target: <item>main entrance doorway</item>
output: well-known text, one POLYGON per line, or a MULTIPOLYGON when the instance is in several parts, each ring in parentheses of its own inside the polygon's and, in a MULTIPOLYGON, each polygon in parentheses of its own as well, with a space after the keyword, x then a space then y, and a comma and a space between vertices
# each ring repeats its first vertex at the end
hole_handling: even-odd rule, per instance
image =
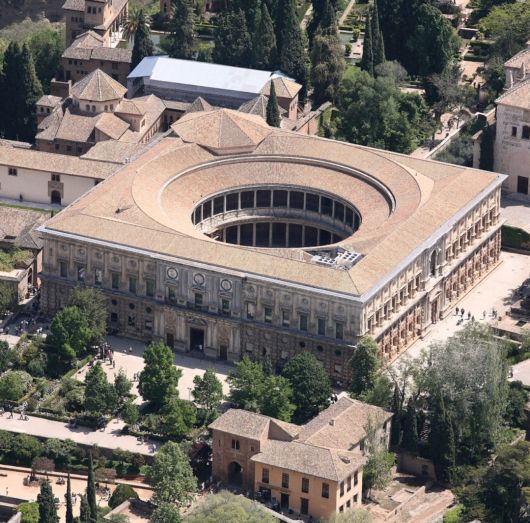
POLYGON ((529 179, 526 177, 522 176, 518 176, 517 183, 517 192, 523 194, 528 194, 529 183, 529 179))
POLYGON ((228 350, 228 347, 225 345, 220 345, 219 355, 219 359, 222 361, 226 361, 228 358, 227 354, 228 350))
POLYGON ((203 352, 204 350, 204 330, 194 328, 190 328, 190 344, 189 348, 190 352, 194 351, 203 352))
POLYGON ((281 497, 280 504, 282 509, 288 509, 289 507, 289 495, 284 493, 281 493, 281 497))
POLYGON ((228 482, 232 485, 237 486, 241 486, 243 478, 242 472, 242 468, 240 464, 236 462, 231 462, 228 467, 228 482))

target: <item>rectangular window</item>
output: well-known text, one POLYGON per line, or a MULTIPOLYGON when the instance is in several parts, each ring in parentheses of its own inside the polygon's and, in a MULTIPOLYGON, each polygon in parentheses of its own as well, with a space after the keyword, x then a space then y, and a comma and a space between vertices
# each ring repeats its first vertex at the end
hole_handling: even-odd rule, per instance
POLYGON ((299 317, 299 329, 302 331, 307 331, 308 329, 308 318, 306 314, 300 314, 299 317))
POLYGON ((269 324, 273 323, 272 322, 273 311, 272 308, 266 307, 264 309, 264 322, 269 324))
POLYGON ((154 297, 155 293, 155 280, 151 279, 147 279, 145 280, 146 284, 146 296, 150 297, 154 297))
POLYGON ((194 296, 194 304, 196 308, 201 308, 203 305, 203 295, 200 293, 195 293, 194 296))
POLYGON ((63 278, 67 278, 68 274, 67 273, 67 262, 65 261, 59 261, 59 267, 60 277, 63 278))
POLYGON ((309 479, 307 478, 302 478, 302 483, 301 488, 302 492, 307 493, 309 492, 309 479))
POLYGON ((56 182, 60 182, 60 175, 58 174, 52 174, 51 177, 52 181, 56 182))
POLYGON ((152 320, 145 320, 144 328, 148 331, 152 331, 153 324, 152 320))
POLYGON ((230 301, 226 299, 222 299, 221 304, 221 311, 224 316, 229 316, 230 314, 230 301))
POLYGON ((262 468, 262 483, 269 483, 269 469, 264 468, 263 470, 262 468))
POLYGON ((255 304, 250 302, 247 302, 246 305, 246 318, 250 320, 253 320, 255 317, 255 304))
POLYGON ((176 302, 176 289, 173 287, 170 286, 166 287, 166 298, 168 303, 172 304, 176 302))
POLYGON ((102 269, 98 268, 95 268, 94 271, 94 283, 96 286, 100 286, 102 285, 103 277, 103 273, 102 269))
POLYGON ((240 450, 240 443, 238 439, 232 439, 231 444, 232 449, 236 450, 240 450))
POLYGON ((118 322, 118 314, 116 312, 112 312, 110 315, 110 321, 113 322, 118 322))
POLYGON ((352 487, 352 479, 350 475, 347 479, 347 491, 350 491, 352 487))
POLYGON ((355 472, 354 477, 354 485, 355 487, 358 483, 358 472, 355 472))
POLYGON ((522 131, 522 138, 527 140, 530 139, 530 127, 528 126, 523 126, 522 131))
POLYGON ((112 272, 111 275, 111 283, 112 289, 119 289, 120 287, 120 274, 116 272, 112 272))
POLYGON ((8 175, 11 176, 17 176, 17 169, 15 168, 10 167, 9 169, 8 167, 8 175))
POLYGON ((322 483, 322 497, 325 498, 329 498, 329 484, 325 483, 322 483))
POLYGON ((511 136, 514 137, 518 136, 517 135, 517 127, 513 126, 512 127, 511 136))
POLYGON ((136 319, 134 315, 129 315, 128 318, 128 326, 131 327, 135 327, 136 323, 136 319))
POLYGON ((326 332, 326 320, 323 318, 318 318, 318 322, 317 331, 318 335, 325 336, 326 332))
POLYGON ((282 480, 281 484, 282 488, 289 488, 289 475, 286 473, 282 473, 282 480))
POLYGON ((285 327, 290 327, 290 315, 289 311, 282 310, 282 326, 285 327))
POLYGON ((343 340, 344 336, 343 328, 343 324, 337 322, 335 325, 335 338, 339 340, 343 340))
POLYGON ((134 276, 130 276, 129 279, 129 292, 135 294, 136 294, 137 290, 137 278, 134 276))
POLYGON ((82 282, 86 281, 85 280, 86 269, 84 265, 78 265, 77 268, 77 281, 82 282))

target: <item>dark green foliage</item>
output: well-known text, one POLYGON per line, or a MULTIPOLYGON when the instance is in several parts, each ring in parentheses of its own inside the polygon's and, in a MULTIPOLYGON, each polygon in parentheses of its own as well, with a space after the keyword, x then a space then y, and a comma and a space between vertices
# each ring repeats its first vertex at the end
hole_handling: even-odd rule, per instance
POLYGON ((193 398, 197 404, 209 411, 213 411, 218 408, 223 398, 223 389, 221 381, 217 377, 213 369, 208 368, 202 377, 198 375, 194 377, 194 387, 192 391, 193 398))
POLYGON ((160 410, 161 422, 161 430, 163 434, 173 438, 181 438, 190 432, 196 421, 196 408, 190 401, 182 400, 175 396, 171 396, 165 403, 160 410))
POLYGON ((133 69, 146 57, 154 55, 154 46, 149 33, 149 27, 145 18, 143 11, 139 12, 137 28, 134 37, 134 45, 132 53, 132 59, 131 68, 133 69))
POLYGON ((368 392, 374 387, 377 375, 380 365, 378 357, 378 345, 371 337, 363 337, 357 344, 351 359, 352 375, 352 379, 350 387, 350 391, 354 397, 358 397, 368 392))
POLYGON ((87 373, 85 377, 85 410, 92 413, 104 414, 112 412, 117 408, 117 396, 114 387, 109 382, 100 362, 97 362, 87 373))
POLYGON ((278 55, 276 43, 276 37, 273 22, 265 1, 261 6, 261 11, 259 15, 259 22, 257 25, 257 30, 253 35, 253 49, 252 66, 258 69, 273 70, 278 62, 278 55))
POLYGON ((39 523, 59 523, 59 519, 52 489, 50 482, 46 480, 41 485, 40 493, 37 497, 37 502, 39 506, 39 523))
POLYGON ((169 398, 174 395, 178 395, 177 384, 183 372, 175 367, 172 350, 162 342, 158 341, 150 344, 145 350, 143 355, 145 364, 143 371, 140 373, 138 389, 144 400, 150 401, 156 405, 160 406, 169 398))
POLYGON ((313 354, 306 352, 302 352, 291 359, 287 365, 283 369, 282 374, 290 383, 293 390, 293 396, 292 400, 296 408, 293 418, 294 423, 301 424, 305 423, 314 417, 322 410, 329 405, 329 401, 331 394, 331 385, 329 377, 322 365, 313 354))
POLYGON ((480 151, 479 168, 485 170, 489 171, 493 171, 494 167, 494 142, 495 132, 491 126, 486 126, 483 131, 481 140, 480 145, 480 151))
POLYGON ((372 50, 373 58, 373 62, 374 68, 381 64, 385 62, 385 53, 383 37, 380 27, 377 1, 374 1, 374 4, 371 19, 372 50))
POLYGON ((281 119, 278 104, 275 87, 273 81, 271 81, 269 97, 266 110, 266 120, 268 125, 275 127, 280 127, 281 119))
POLYGON ((409 400, 403 422, 403 433, 402 448, 411 452, 416 453, 418 449, 418 428, 416 407, 411 399, 409 400))
POLYGON ((73 291, 68 304, 70 306, 77 307, 85 318, 91 332, 91 338, 90 343, 95 345, 103 342, 106 338, 107 320, 107 299, 101 290, 92 288, 76 287, 73 291))
POLYGON ((72 501, 71 482, 70 473, 68 473, 67 481, 66 500, 66 509, 65 522, 68 523, 74 523, 72 501))
POLYGON ((509 383, 508 402, 505 415, 506 422, 512 427, 524 428, 527 420, 527 416, 525 410, 526 405, 528 401, 528 393, 520 381, 514 381, 509 383))
POLYGON ((300 101, 304 103, 307 89, 307 55, 303 36, 297 16, 295 4, 294 0, 279 0, 278 7, 278 13, 276 26, 277 36, 277 43, 279 54, 280 69, 288 75, 292 77, 303 86, 300 96, 300 101))
POLYGON ((435 160, 453 164, 471 167, 473 163, 473 143, 472 139, 469 135, 460 133, 462 134, 451 140, 450 144, 441 152, 435 156, 435 160))
POLYGON ((91 453, 89 453, 88 468, 88 472, 86 494, 86 501, 88 508, 88 523, 96 523, 97 519, 97 512, 96 489, 95 484, 93 462, 91 453))
POLYGON ((11 360, 11 350, 8 343, 4 341, 0 341, 0 374, 6 371, 8 367, 11 360))
POLYGON ((38 503, 34 502, 25 502, 17 506, 18 513, 19 511, 22 515, 21 523, 39 523, 39 507, 38 503))
POLYGON ((195 17, 193 7, 190 0, 173 0, 173 11, 170 24, 169 47, 169 56, 173 58, 186 59, 191 59, 194 54, 194 42, 195 38, 194 27, 194 21, 195 17))
POLYGON ((32 460, 36 457, 42 455, 42 444, 35 437, 24 434, 19 434, 13 438, 12 438, 10 446, 10 456, 12 457, 16 464, 27 466, 31 464, 32 460))
POLYGON ((170 503, 161 503, 154 511, 150 518, 150 523, 180 523, 182 520, 181 516, 180 511, 176 506, 170 503))
POLYGON ((373 52, 372 29, 372 25, 369 13, 366 18, 365 25, 364 39, 363 48, 363 52, 360 64, 361 69, 366 72, 372 76, 374 75, 374 59, 373 52))
POLYGON ((401 442, 401 436, 402 404, 401 395, 397 386, 395 386, 393 396, 391 409, 394 414, 392 421, 390 439, 390 444, 393 446, 399 446, 401 442))
POLYGON ((61 57, 64 51, 64 39, 62 34, 52 29, 46 29, 33 34, 28 41, 35 65, 37 75, 41 83, 45 93, 50 93, 50 83, 53 78, 57 76, 61 66, 61 57))
POLYGON ((87 496, 85 495, 81 495, 80 498, 80 512, 79 523, 91 523, 90 510, 87 500, 87 496))
POLYGON ((129 499, 133 498, 136 499, 139 497, 137 493, 131 486, 124 484, 118 484, 111 496, 108 503, 111 508, 113 509, 129 499))
POLYGON ((217 23, 214 35, 215 47, 213 53, 213 61, 220 64, 243 67, 248 67, 252 61, 252 56, 251 51, 252 47, 251 40, 248 30, 245 15, 241 9, 228 8, 223 10, 220 15, 216 18, 217 23))
POLYGON ((451 482, 451 470, 455 466, 456 458, 454 428, 451 414, 446 409, 443 397, 438 396, 435 401, 431 418, 431 427, 429 439, 431 458, 434 464, 437 478, 440 482, 447 483, 451 482))
POLYGON ((11 42, 4 54, 3 67, 1 82, 2 116, 1 127, 4 138, 33 142, 36 132, 36 110, 35 105, 43 93, 42 86, 37 76, 32 56, 27 43, 21 47, 16 43, 11 42))

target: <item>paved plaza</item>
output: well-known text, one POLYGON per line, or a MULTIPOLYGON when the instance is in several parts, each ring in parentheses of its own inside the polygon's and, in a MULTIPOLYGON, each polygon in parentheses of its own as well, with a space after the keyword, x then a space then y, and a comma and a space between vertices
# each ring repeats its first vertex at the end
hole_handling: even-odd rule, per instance
MULTIPOLYGON (((29 501, 36 501, 40 490, 40 485, 25 486, 23 482, 29 473, 29 469, 15 467, 11 467, 0 465, 0 495, 4 495, 29 501)), ((66 483, 62 485, 57 484, 58 474, 49 475, 49 477, 55 497, 59 499, 60 503, 58 510, 60 521, 64 521, 66 509, 65 503, 66 483)), ((74 517, 79 516, 79 511, 80 501, 79 494, 84 494, 86 487, 86 479, 80 476, 73 475, 71 481, 73 494, 77 494, 77 501, 73 507, 74 517)), ((135 489, 141 500, 150 500, 152 493, 152 489, 145 487, 135 489)), ((108 497, 99 492, 96 498, 99 506, 107 506, 108 497)), ((116 485, 108 484, 111 492, 116 488, 116 485)), ((39 473, 38 478, 45 477, 39 473)), ((66 477, 62 473, 61 477, 66 477)))
MULTIPOLYGON (((522 284, 524 280, 530 277, 530 256, 502 251, 500 257, 501 263, 480 282, 458 301, 453 306, 451 313, 444 319, 434 324, 426 335, 421 339, 415 342, 404 354, 409 356, 416 357, 433 342, 445 340, 459 330, 468 323, 467 316, 468 310, 478 323, 490 323, 494 321, 491 315, 492 309, 495 309, 500 317, 505 316, 512 298, 513 292, 522 284), (458 325, 458 319, 455 313, 456 307, 465 309, 465 319, 462 325, 458 325), (482 318, 485 310, 486 317, 482 318)), ((394 361, 398 362, 402 355, 394 361)))

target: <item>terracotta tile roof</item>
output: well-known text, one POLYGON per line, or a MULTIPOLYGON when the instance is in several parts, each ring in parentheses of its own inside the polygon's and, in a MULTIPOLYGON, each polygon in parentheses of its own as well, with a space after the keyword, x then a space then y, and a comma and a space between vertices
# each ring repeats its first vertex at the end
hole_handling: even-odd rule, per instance
POLYGON ((83 0, 66 0, 62 7, 63 10, 82 11, 84 12, 85 8, 85 1, 83 0))
POLYGON ((275 89, 277 97, 284 98, 294 98, 300 91, 302 86, 296 82, 287 78, 283 77, 276 77, 271 80, 262 88, 261 93, 262 95, 269 96, 270 94, 270 88, 271 82, 274 82, 275 89))
POLYGON ((27 209, 19 209, 0 205, 0 240, 9 239, 14 247, 25 249, 40 250, 43 245, 43 241, 36 229, 48 220, 50 216, 45 212, 40 212, 27 209))
POLYGON ((104 60, 114 62, 119 62, 130 63, 132 59, 132 49, 115 48, 104 46, 103 37, 93 31, 90 30, 78 36, 64 52, 62 57, 66 59, 99 60, 104 60))
POLYGON ((526 79, 517 83, 510 89, 495 100, 495 103, 505 105, 516 107, 527 110, 530 110, 530 76, 526 79))
POLYGON ((134 143, 126 143, 114 140, 105 140, 95 144, 88 152, 81 156, 82 159, 98 160, 106 162, 111 162, 119 164, 127 163, 132 158, 141 152, 143 148, 134 143))
POLYGON ((263 95, 259 95, 259 96, 241 105, 238 110, 250 114, 257 115, 266 120, 267 113, 268 97, 263 95))
POLYGON ((528 47, 521 51, 506 61, 504 64, 505 67, 515 68, 519 68, 526 64, 526 68, 530 67, 530 47, 528 47))
POLYGON ((371 417, 375 423, 381 420, 381 423, 391 418, 392 414, 378 407, 346 397, 342 397, 301 428, 298 440, 314 445, 346 450, 352 450, 366 436, 365 427, 371 417))
POLYGON ((199 144, 213 150, 224 149, 254 148, 271 133, 271 128, 259 117, 235 111, 221 109, 212 111, 185 114, 182 118, 172 125, 172 129, 185 141, 199 144))
POLYGON ((61 104, 62 99, 61 97, 50 95, 43 95, 36 103, 36 105, 40 106, 49 107, 56 107, 60 102, 61 104))
POLYGON ((124 96, 127 90, 124 86, 99 69, 97 69, 72 86, 71 94, 78 99, 94 102, 102 102, 120 99, 124 96))
POLYGON ((232 434, 236 436, 244 437, 259 440, 268 430, 271 418, 256 413, 238 409, 230 409, 209 425, 209 428, 232 434))
POLYGON ((116 108, 115 113, 121 113, 131 115, 140 115, 144 114, 135 102, 135 100, 123 99, 116 108))
POLYGON ((95 128, 110 138, 114 140, 118 140, 130 127, 129 123, 128 123, 111 113, 104 113, 98 118, 96 123, 95 128))
POLYGON ((149 95, 143 97, 135 98, 134 103, 142 115, 145 115, 145 124, 140 131, 134 131, 130 129, 126 131, 120 140, 125 142, 138 143, 142 141, 145 135, 149 130, 162 116, 165 110, 165 106, 162 100, 154 95, 149 95))
MULTIPOLYGON (((94 138, 93 134, 96 123, 98 119, 99 115, 92 116, 73 113, 69 107, 65 112, 55 136, 56 139, 82 143, 94 142, 94 138)), ((41 137, 39 134, 37 138, 41 137)))
POLYGON ((213 108, 206 100, 199 96, 199 97, 195 99, 193 103, 190 104, 185 113, 189 113, 205 111, 211 111, 213 108))
POLYGON ((262 447, 258 453, 252 457, 251 461, 291 471, 296 471, 306 475, 338 482, 351 475, 365 463, 365 459, 360 453, 326 448, 307 444, 296 441, 284 441, 268 440, 262 447))

